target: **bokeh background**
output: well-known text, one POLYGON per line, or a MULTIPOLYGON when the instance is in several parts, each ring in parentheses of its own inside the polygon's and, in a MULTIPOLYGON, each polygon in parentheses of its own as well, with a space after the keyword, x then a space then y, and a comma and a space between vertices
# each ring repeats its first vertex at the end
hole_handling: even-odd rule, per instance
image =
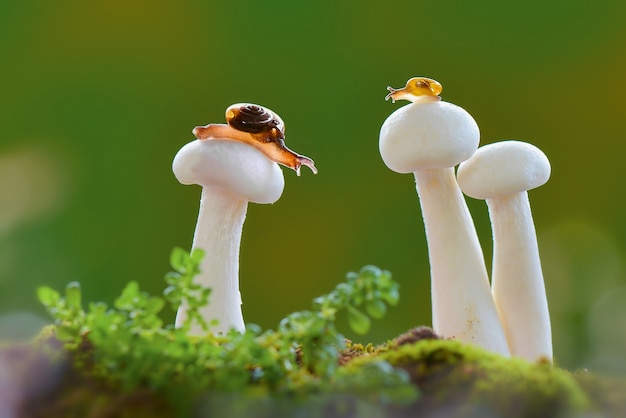
MULTIPOLYGON (((412 176, 393 173, 383 165, 378 153, 378 132, 385 118, 403 103, 384 102, 387 84, 400 88, 410 76, 425 75, 443 83, 443 98, 467 109, 480 125, 483 144, 505 139, 522 139, 541 147, 552 161, 553 173, 549 184, 530 193, 551 307, 557 363, 569 368, 585 367, 602 373, 626 373, 626 206, 623 165, 626 148, 626 3, 622 1, 471 1, 236 1, 64 1, 50 2, 0 1, 0 340, 30 338, 49 320, 35 298, 36 288, 45 284, 61 290, 68 281, 81 281, 85 300, 111 302, 128 280, 137 280, 148 292, 160 294, 173 246, 189 248, 197 215, 200 187, 179 185, 171 173, 172 156, 191 139, 192 126, 223 121, 223 110, 233 102, 250 101, 272 108, 286 121, 288 147, 314 158, 320 171, 316 177, 305 168, 301 177, 285 169, 286 187, 282 199, 272 206, 250 205, 241 248, 241 283, 245 320, 271 328, 289 312, 309 308, 311 298, 331 290, 349 272, 371 263, 390 270, 402 285, 402 302, 364 338, 343 331, 358 341, 381 342, 419 324, 430 324, 429 269, 424 231, 412 176)), ((490 226, 484 202, 468 200, 489 265, 491 254, 490 226)))

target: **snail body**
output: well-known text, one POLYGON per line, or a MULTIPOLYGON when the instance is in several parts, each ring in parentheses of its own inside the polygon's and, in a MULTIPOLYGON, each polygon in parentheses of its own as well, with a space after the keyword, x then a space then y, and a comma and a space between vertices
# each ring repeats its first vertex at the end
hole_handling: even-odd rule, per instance
POLYGON ((212 139, 223 139, 240 141, 252 146, 260 151, 270 159, 294 170, 300 176, 300 167, 304 165, 310 168, 313 172, 318 173, 312 159, 298 154, 286 147, 284 140, 284 123, 278 115, 269 109, 259 105, 247 103, 238 103, 227 107, 225 116, 227 124, 209 124, 205 126, 198 126, 193 129, 193 133, 199 140, 212 139))

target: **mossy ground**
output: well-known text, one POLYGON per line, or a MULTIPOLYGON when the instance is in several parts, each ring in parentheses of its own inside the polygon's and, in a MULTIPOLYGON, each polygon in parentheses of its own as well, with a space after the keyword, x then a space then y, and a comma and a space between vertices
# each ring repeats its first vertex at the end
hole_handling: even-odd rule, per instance
POLYGON ((83 309, 79 283, 68 283, 64 296, 50 288, 40 288, 37 294, 54 319, 55 326, 45 328, 32 344, 0 346, 0 418, 75 418, 264 417, 482 417, 567 417, 626 416, 626 382, 595 377, 587 373, 571 373, 545 362, 532 364, 520 359, 505 358, 456 341, 440 339, 429 327, 417 327, 382 345, 352 343, 344 339, 335 326, 336 313, 345 312, 352 330, 358 333, 367 333, 372 318, 381 319, 388 307, 398 303, 398 285, 389 272, 370 266, 346 275, 346 281, 327 294, 313 299, 312 310, 296 311, 280 321, 275 331, 248 324, 244 333, 213 334, 198 309, 207 304, 210 290, 193 283, 203 253, 175 249, 170 260, 175 271, 165 276, 169 286, 159 298, 141 291, 137 282, 129 282, 111 308, 102 302, 90 303, 87 310, 83 309), (165 323, 159 315, 166 302, 174 309, 184 301, 189 305, 189 318, 180 328, 165 323), (201 336, 189 335, 194 320, 206 330, 201 336))
MULTIPOLYGON (((308 417, 509 417, 549 417, 626 416, 626 381, 600 378, 584 372, 571 373, 544 362, 532 364, 520 359, 508 359, 456 341, 437 339, 428 328, 418 328, 380 346, 347 343, 336 373, 348 373, 355 379, 367 379, 370 368, 390 365, 406 370, 418 396, 411 398, 395 399, 392 394, 374 399, 356 392, 325 393, 317 386, 309 392, 306 386, 293 394, 274 396, 262 388, 252 388, 248 391, 206 393, 191 401, 185 397, 185 388, 171 387, 168 394, 143 387, 126 390, 106 380, 94 377, 80 368, 52 337, 49 329, 45 331, 44 343, 9 345, 0 348, 0 416, 33 417, 80 417, 101 418, 124 417, 171 417, 183 415, 197 417, 220 416, 265 417, 289 416, 308 417), (171 399, 180 399, 188 405, 177 405, 171 399), (7 415, 10 410, 20 411, 18 415, 7 415)), ((88 354, 89 346, 84 346, 82 355, 88 354)), ((381 394, 388 388, 380 387, 381 394)))

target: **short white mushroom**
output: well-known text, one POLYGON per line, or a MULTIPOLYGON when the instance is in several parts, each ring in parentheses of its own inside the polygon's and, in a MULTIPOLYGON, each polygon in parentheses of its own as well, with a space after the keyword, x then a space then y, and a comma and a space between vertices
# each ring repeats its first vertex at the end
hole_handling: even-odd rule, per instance
POLYGON ((407 84, 407 88, 400 90, 391 89, 388 98, 410 99, 415 98, 414 102, 397 110, 388 117, 381 128, 379 146, 382 159, 391 170, 400 173, 414 173, 425 226, 431 268, 433 329, 440 335, 476 345, 503 355, 509 355, 507 342, 491 295, 487 273, 481 249, 470 213, 455 178, 454 167, 471 156, 476 151, 479 141, 479 129, 473 118, 463 109, 453 104, 441 101, 438 96, 442 86, 433 80, 422 78, 412 78, 407 84))
POLYGON ((503 141, 481 147, 471 158, 460 165, 457 176, 461 189, 466 195, 478 199, 486 199, 493 229, 493 248, 492 293, 505 331, 512 355, 535 361, 541 358, 552 360, 552 342, 549 312, 535 229, 529 203, 527 191, 542 185, 549 179, 551 168, 546 155, 532 144, 516 141, 503 141))
MULTIPOLYGON (((252 104, 237 104, 226 109, 228 125, 212 124, 194 129, 194 133, 199 139, 184 145, 175 156, 172 168, 177 179, 183 184, 200 184, 202 188, 199 214, 193 240, 192 248, 204 249, 205 256, 200 266, 201 274, 195 279, 201 284, 212 289, 208 305, 199 312, 208 323, 217 319, 218 325, 211 328, 211 332, 227 332, 231 329, 243 332, 245 328, 241 307, 241 298, 239 290, 239 251, 243 225, 246 215, 248 202, 268 204, 279 200, 284 188, 284 176, 277 163, 285 165, 299 173, 300 165, 306 165, 316 172, 313 161, 286 148, 284 144, 284 124, 279 117, 268 109, 252 104)), ((187 306, 181 305, 178 310, 175 325, 180 326, 186 319, 187 306)), ((202 333, 202 329, 198 325, 189 331, 195 334, 202 333)))

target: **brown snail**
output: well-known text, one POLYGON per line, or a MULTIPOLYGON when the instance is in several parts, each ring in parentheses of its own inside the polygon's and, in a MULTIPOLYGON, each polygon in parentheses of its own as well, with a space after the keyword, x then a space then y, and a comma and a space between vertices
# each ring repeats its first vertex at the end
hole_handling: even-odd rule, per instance
POLYGON ((284 141, 285 124, 278 115, 269 109, 259 105, 246 103, 239 103, 229 106, 226 110, 226 124, 209 124, 205 126, 198 126, 193 129, 193 133, 199 140, 210 139, 225 139, 243 142, 259 150, 270 159, 294 170, 300 176, 300 168, 303 164, 308 167, 316 174, 317 170, 312 159, 305 156, 300 155, 287 148, 284 141))
POLYGON ((385 101, 391 98, 393 103, 397 100, 407 100, 412 102, 421 101, 437 101, 442 99, 438 96, 442 91, 442 85, 435 80, 424 77, 414 77, 409 79, 404 87, 400 89, 395 89, 388 86, 387 89, 390 93, 385 97, 385 101))

